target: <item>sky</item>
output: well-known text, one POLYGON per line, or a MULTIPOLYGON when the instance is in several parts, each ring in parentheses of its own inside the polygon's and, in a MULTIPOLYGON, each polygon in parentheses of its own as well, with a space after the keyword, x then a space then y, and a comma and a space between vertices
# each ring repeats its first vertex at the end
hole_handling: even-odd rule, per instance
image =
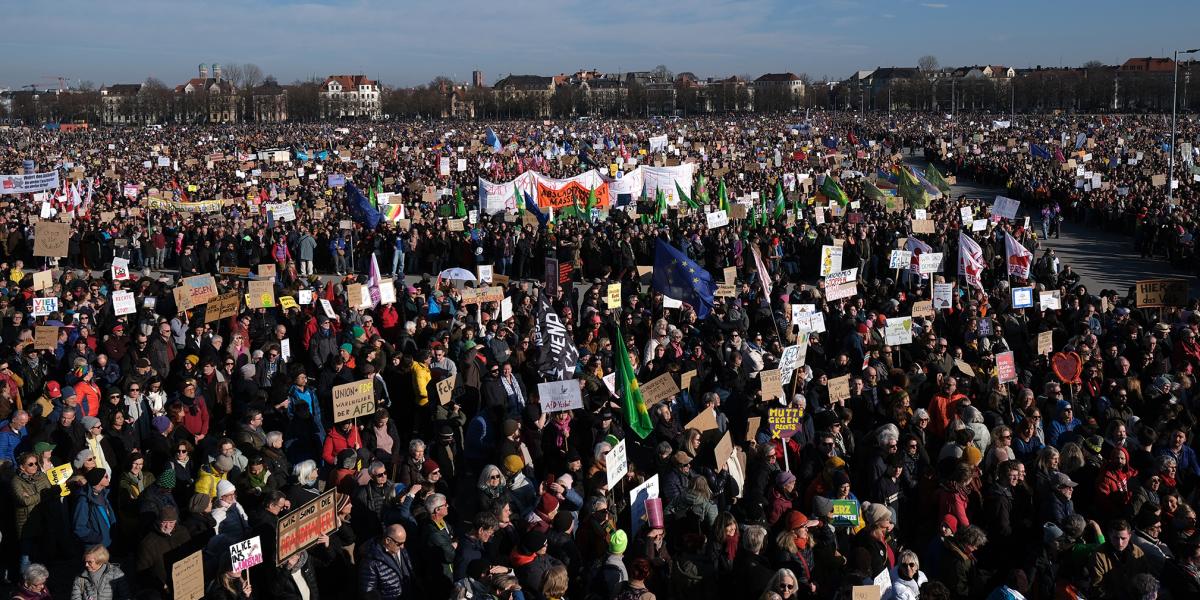
POLYGON ((57 85, 57 77, 99 85, 140 82, 153 76, 172 86, 196 76, 199 63, 253 63, 282 83, 334 74, 363 73, 393 87, 420 85, 440 75, 469 82, 472 70, 482 70, 489 85, 509 73, 549 75, 593 68, 606 72, 649 70, 662 63, 674 72, 690 71, 701 77, 790 72, 842 79, 856 70, 885 66, 916 66, 919 57, 933 54, 942 66, 997 64, 1016 67, 1079 65, 1092 59, 1116 65, 1133 56, 1168 56, 1173 49, 1200 48, 1200 3, 1193 0, 1090 1, 876 0, 556 0, 125 0, 101 3, 94 0, 34 0, 5 6, 5 34, 0 39, 0 87, 57 85))

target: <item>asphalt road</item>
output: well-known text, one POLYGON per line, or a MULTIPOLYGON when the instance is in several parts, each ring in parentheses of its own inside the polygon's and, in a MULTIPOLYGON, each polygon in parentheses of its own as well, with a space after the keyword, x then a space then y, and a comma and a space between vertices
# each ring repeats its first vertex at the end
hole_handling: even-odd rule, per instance
MULTIPOLYGON (((1143 259, 1134 248, 1132 237, 1071 223, 1063 223, 1061 237, 1042 240, 1041 250, 1036 254, 1039 258, 1046 248, 1053 248, 1062 263, 1070 266, 1080 275, 1081 281, 1093 295, 1103 289, 1115 289, 1122 295, 1138 280, 1161 278, 1186 278, 1190 281, 1193 295, 1200 295, 1200 279, 1183 274, 1163 259, 1143 259)), ((951 195, 956 198, 961 195, 990 199, 1003 194, 1003 188, 984 185, 960 178, 957 185, 952 186, 951 195)), ((922 169, 928 164, 922 157, 906 158, 908 163, 922 169)), ((1028 210, 1032 223, 1040 234, 1040 215, 1028 210)))

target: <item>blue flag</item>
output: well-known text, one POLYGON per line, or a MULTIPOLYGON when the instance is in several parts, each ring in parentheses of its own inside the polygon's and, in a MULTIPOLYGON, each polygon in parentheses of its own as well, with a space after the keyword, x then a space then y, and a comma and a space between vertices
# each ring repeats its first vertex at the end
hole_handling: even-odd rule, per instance
POLYGON ((322 161, 327 159, 328 155, 328 151, 326 150, 321 150, 316 153, 316 155, 317 159, 322 160, 322 161))
POLYGON ((828 148, 833 149, 837 149, 839 144, 839 139, 834 136, 830 136, 823 138, 822 143, 828 148))
POLYGON ((309 160, 309 154, 305 151, 297 150, 295 153, 296 160, 305 161, 309 160))
POLYGON ((671 298, 683 301, 694 307, 698 318, 703 319, 708 315, 713 304, 717 285, 709 273, 679 250, 661 239, 657 243, 652 281, 652 288, 671 298))
POLYGON ((1038 144, 1031 144, 1030 148, 1030 152, 1033 157, 1044 159, 1049 159, 1053 156, 1046 148, 1038 144))
POLYGON ((499 139, 496 135, 491 127, 486 128, 486 138, 485 140, 487 144, 492 147, 494 151, 501 151, 501 143, 499 139))
POLYGON ((526 194, 517 189, 516 188, 516 193, 520 194, 523 200, 523 203, 526 209, 535 215, 540 225, 545 226, 549 219, 549 216, 541 211, 537 204, 532 199, 530 194, 526 194))
POLYGON ((382 216, 376 208, 372 206, 368 200, 354 184, 346 181, 345 186, 348 196, 348 202, 351 213, 354 220, 363 224, 369 229, 374 230, 383 219, 382 216))

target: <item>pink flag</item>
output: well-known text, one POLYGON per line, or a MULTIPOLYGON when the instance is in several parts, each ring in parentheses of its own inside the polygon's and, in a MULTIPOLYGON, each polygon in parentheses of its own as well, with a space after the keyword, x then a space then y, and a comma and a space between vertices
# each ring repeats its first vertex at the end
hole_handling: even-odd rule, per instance
POLYGON ((1009 234, 1005 232, 1006 259, 1008 266, 1008 274, 1012 276, 1016 276, 1023 279, 1029 279, 1031 266, 1033 258, 1033 254, 1009 234))
POLYGON ((378 306, 380 302, 381 296, 380 288, 381 278, 379 267, 375 253, 372 252, 369 270, 368 289, 372 307, 373 308, 378 306))

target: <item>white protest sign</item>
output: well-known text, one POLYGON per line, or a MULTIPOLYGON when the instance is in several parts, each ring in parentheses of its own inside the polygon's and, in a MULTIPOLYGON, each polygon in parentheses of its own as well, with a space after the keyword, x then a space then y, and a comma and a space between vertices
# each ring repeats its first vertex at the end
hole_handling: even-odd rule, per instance
POLYGON ((889 259, 889 269, 897 269, 908 268, 911 262, 912 252, 904 250, 892 250, 889 259))
POLYGON ((544 414, 574 410, 583 408, 581 391, 577 380, 570 379, 537 384, 540 405, 544 414))
POLYGON ((628 462, 626 441, 623 439, 618 442, 606 456, 606 462, 607 486, 609 490, 613 490, 616 485, 628 472, 628 462))
POLYGON ((303 305, 307 305, 312 304, 313 298, 313 291, 309 289, 302 289, 298 291, 297 303, 303 305))
POLYGON ((912 322, 912 317, 889 317, 886 322, 885 333, 885 343, 889 345, 893 345, 911 344, 913 339, 912 322))
POLYGON ((972 221, 972 231, 975 232, 982 231, 986 230, 987 226, 987 219, 977 219, 972 221))
POLYGON ((1020 205, 1020 201, 1001 196, 997 196, 991 209, 991 214, 1002 218, 1015 219, 1020 205))
POLYGON ((263 556, 260 537, 256 536, 244 541, 233 544, 229 547, 232 566, 232 571, 236 573, 262 563, 263 561, 263 556))
POLYGON ((1041 310, 1057 310, 1061 309, 1061 300, 1060 291, 1055 290, 1053 291, 1044 291, 1039 294, 1039 301, 1041 310))
POLYGON ((1018 287, 1012 289, 1012 308, 1030 308, 1033 304, 1033 287, 1018 287))
POLYGON ((133 293, 125 290, 117 290, 112 293, 111 299, 115 316, 131 314, 136 312, 136 301, 133 293))
POLYGON ((932 301, 934 310, 947 310, 951 308, 952 304, 953 284, 949 283, 935 283, 932 301))
POLYGON ((942 270, 943 253, 937 253, 930 252, 919 255, 919 274, 929 274, 936 273, 942 270))
POLYGON ((678 308, 682 308, 682 301, 675 299, 669 297, 664 294, 663 299, 663 306, 665 309, 678 308))
POLYGON ((719 210, 711 213, 706 213, 707 226, 710 230, 728 225, 729 219, 726 210, 719 210))
POLYGON ((32 316, 36 317, 41 316, 46 316, 53 312, 57 311, 59 306, 57 297, 50 297, 48 298, 38 297, 33 298, 32 316))
POLYGON ((290 339, 286 338, 280 341, 280 357, 282 361, 286 363, 290 361, 291 356, 290 339))
POLYGON ((117 257, 115 257, 111 266, 111 271, 112 279, 116 281, 124 281, 130 279, 129 267, 129 263, 128 259, 117 257))
POLYGON ((843 247, 834 245, 823 245, 822 250, 820 266, 820 276, 825 277, 831 274, 842 270, 843 247))

